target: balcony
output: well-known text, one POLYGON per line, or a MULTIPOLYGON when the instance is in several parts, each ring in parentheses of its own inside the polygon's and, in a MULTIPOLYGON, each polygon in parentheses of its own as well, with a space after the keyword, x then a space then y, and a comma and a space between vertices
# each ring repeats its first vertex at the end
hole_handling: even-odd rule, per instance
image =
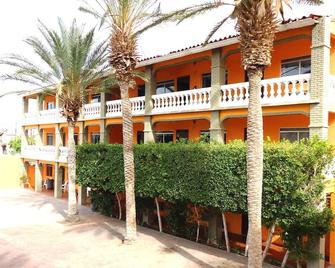
POLYGON ((26 146, 22 146, 21 153, 21 157, 23 158, 35 160, 39 160, 55 162, 58 162, 67 163, 68 149, 67 147, 59 147, 58 153, 55 146, 44 146, 28 145, 26 146))
MULTIPOLYGON (((318 100, 311 100, 310 91, 310 86, 311 74, 300 75, 262 80, 261 83, 262 87, 261 102, 263 106, 271 106, 310 103, 318 100)), ((152 96, 152 110, 151 114, 177 113, 203 111, 210 111, 211 88, 202 88, 200 89, 188 90, 152 96)), ((248 104, 249 92, 249 83, 235 83, 221 86, 219 98, 219 109, 229 109, 246 108, 248 104)), ((65 118, 61 116, 58 109, 40 111, 39 114, 26 114, 24 124, 32 124, 57 123, 66 122, 65 118)), ((101 103, 84 104, 83 111, 83 120, 97 119, 101 117, 101 103)), ((121 100, 106 101, 106 118, 116 118, 122 116, 121 105, 121 100)), ((145 97, 130 98, 133 116, 139 116, 144 115, 145 107, 145 97)), ((335 93, 335 76, 331 76, 329 80, 329 92, 335 93)), ((330 107, 335 108, 335 102, 330 99, 330 107)))

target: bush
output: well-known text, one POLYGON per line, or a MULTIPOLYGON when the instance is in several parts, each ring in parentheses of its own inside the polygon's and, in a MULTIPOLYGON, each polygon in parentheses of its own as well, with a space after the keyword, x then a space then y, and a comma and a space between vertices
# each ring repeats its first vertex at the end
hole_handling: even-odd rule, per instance
MULTIPOLYGON (((136 185, 135 189, 137 197, 146 198, 158 197, 173 203, 181 203, 190 202, 199 206, 216 208, 222 211, 237 213, 247 213, 247 181, 246 158, 246 144, 240 141, 236 141, 228 144, 186 143, 136 145, 134 149, 135 160, 136 185)), ((320 210, 315 207, 322 201, 324 170, 332 163, 333 155, 333 148, 324 141, 314 138, 294 143, 285 142, 277 143, 266 142, 264 149, 264 165, 262 210, 263 222, 266 226, 277 225, 283 229, 283 238, 288 249, 299 257, 305 257, 306 244, 298 242, 305 236, 309 236, 311 241, 316 237, 327 233, 330 228, 333 215, 322 206, 320 210), (318 228, 318 233, 312 230, 318 228)), ((111 192, 124 192, 124 179, 122 145, 86 144, 78 147, 77 156, 77 167, 78 181, 81 185, 111 192)), ((170 225, 172 233, 187 233, 180 229, 180 222, 174 220, 170 225)), ((180 216, 180 221, 185 222, 182 210, 171 211, 180 216)))
POLYGON ((15 153, 20 153, 21 151, 21 137, 16 137, 14 138, 9 142, 9 146, 11 150, 15 153))

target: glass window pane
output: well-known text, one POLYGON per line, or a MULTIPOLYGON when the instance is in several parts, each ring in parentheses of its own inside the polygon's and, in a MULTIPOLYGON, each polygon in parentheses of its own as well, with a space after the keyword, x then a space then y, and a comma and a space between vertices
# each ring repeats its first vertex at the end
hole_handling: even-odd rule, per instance
POLYGON ((168 133, 164 135, 164 142, 166 143, 173 142, 173 134, 172 133, 168 133))
POLYGON ((282 71, 281 75, 282 77, 287 76, 298 75, 299 73, 299 61, 295 62, 293 62, 282 64, 282 71))
POLYGON ((309 139, 309 132, 299 132, 299 140, 305 139, 309 139))
POLYGON ((311 73, 311 60, 309 59, 307 60, 305 60, 301 62, 301 67, 300 74, 307 74, 311 73))
POLYGON ((203 74, 202 77, 202 88, 212 87, 211 86, 211 74, 203 74))
POLYGON ((280 140, 287 140, 291 142, 297 141, 298 139, 298 133, 296 132, 280 132, 280 140))

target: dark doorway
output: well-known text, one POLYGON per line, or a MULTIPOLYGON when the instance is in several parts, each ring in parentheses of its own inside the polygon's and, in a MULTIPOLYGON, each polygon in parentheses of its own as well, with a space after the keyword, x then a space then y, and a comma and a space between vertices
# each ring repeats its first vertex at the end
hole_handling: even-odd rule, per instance
POLYGON ((177 91, 182 91, 189 90, 190 88, 190 76, 185 76, 177 78, 177 91))

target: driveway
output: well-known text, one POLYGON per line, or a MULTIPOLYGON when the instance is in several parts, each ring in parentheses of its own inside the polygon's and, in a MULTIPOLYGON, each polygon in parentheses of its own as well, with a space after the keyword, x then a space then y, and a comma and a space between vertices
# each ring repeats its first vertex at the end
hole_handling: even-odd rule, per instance
MULTIPOLYGON (((1 214, 0 227, 0 267, 44 267, 136 267, 140 268, 145 267, 174 268, 183 267, 187 268, 204 267, 226 268, 246 267, 246 258, 235 254, 229 254, 224 251, 220 250, 145 228, 139 227, 138 238, 137 242, 132 245, 122 245, 124 222, 94 213, 87 207, 80 207, 81 220, 79 224, 71 225, 64 221, 67 203, 63 200, 56 199, 46 195, 22 189, 17 190, 0 190, 0 210, 1 214)), ((268 264, 263 267, 273 267, 268 264)))

